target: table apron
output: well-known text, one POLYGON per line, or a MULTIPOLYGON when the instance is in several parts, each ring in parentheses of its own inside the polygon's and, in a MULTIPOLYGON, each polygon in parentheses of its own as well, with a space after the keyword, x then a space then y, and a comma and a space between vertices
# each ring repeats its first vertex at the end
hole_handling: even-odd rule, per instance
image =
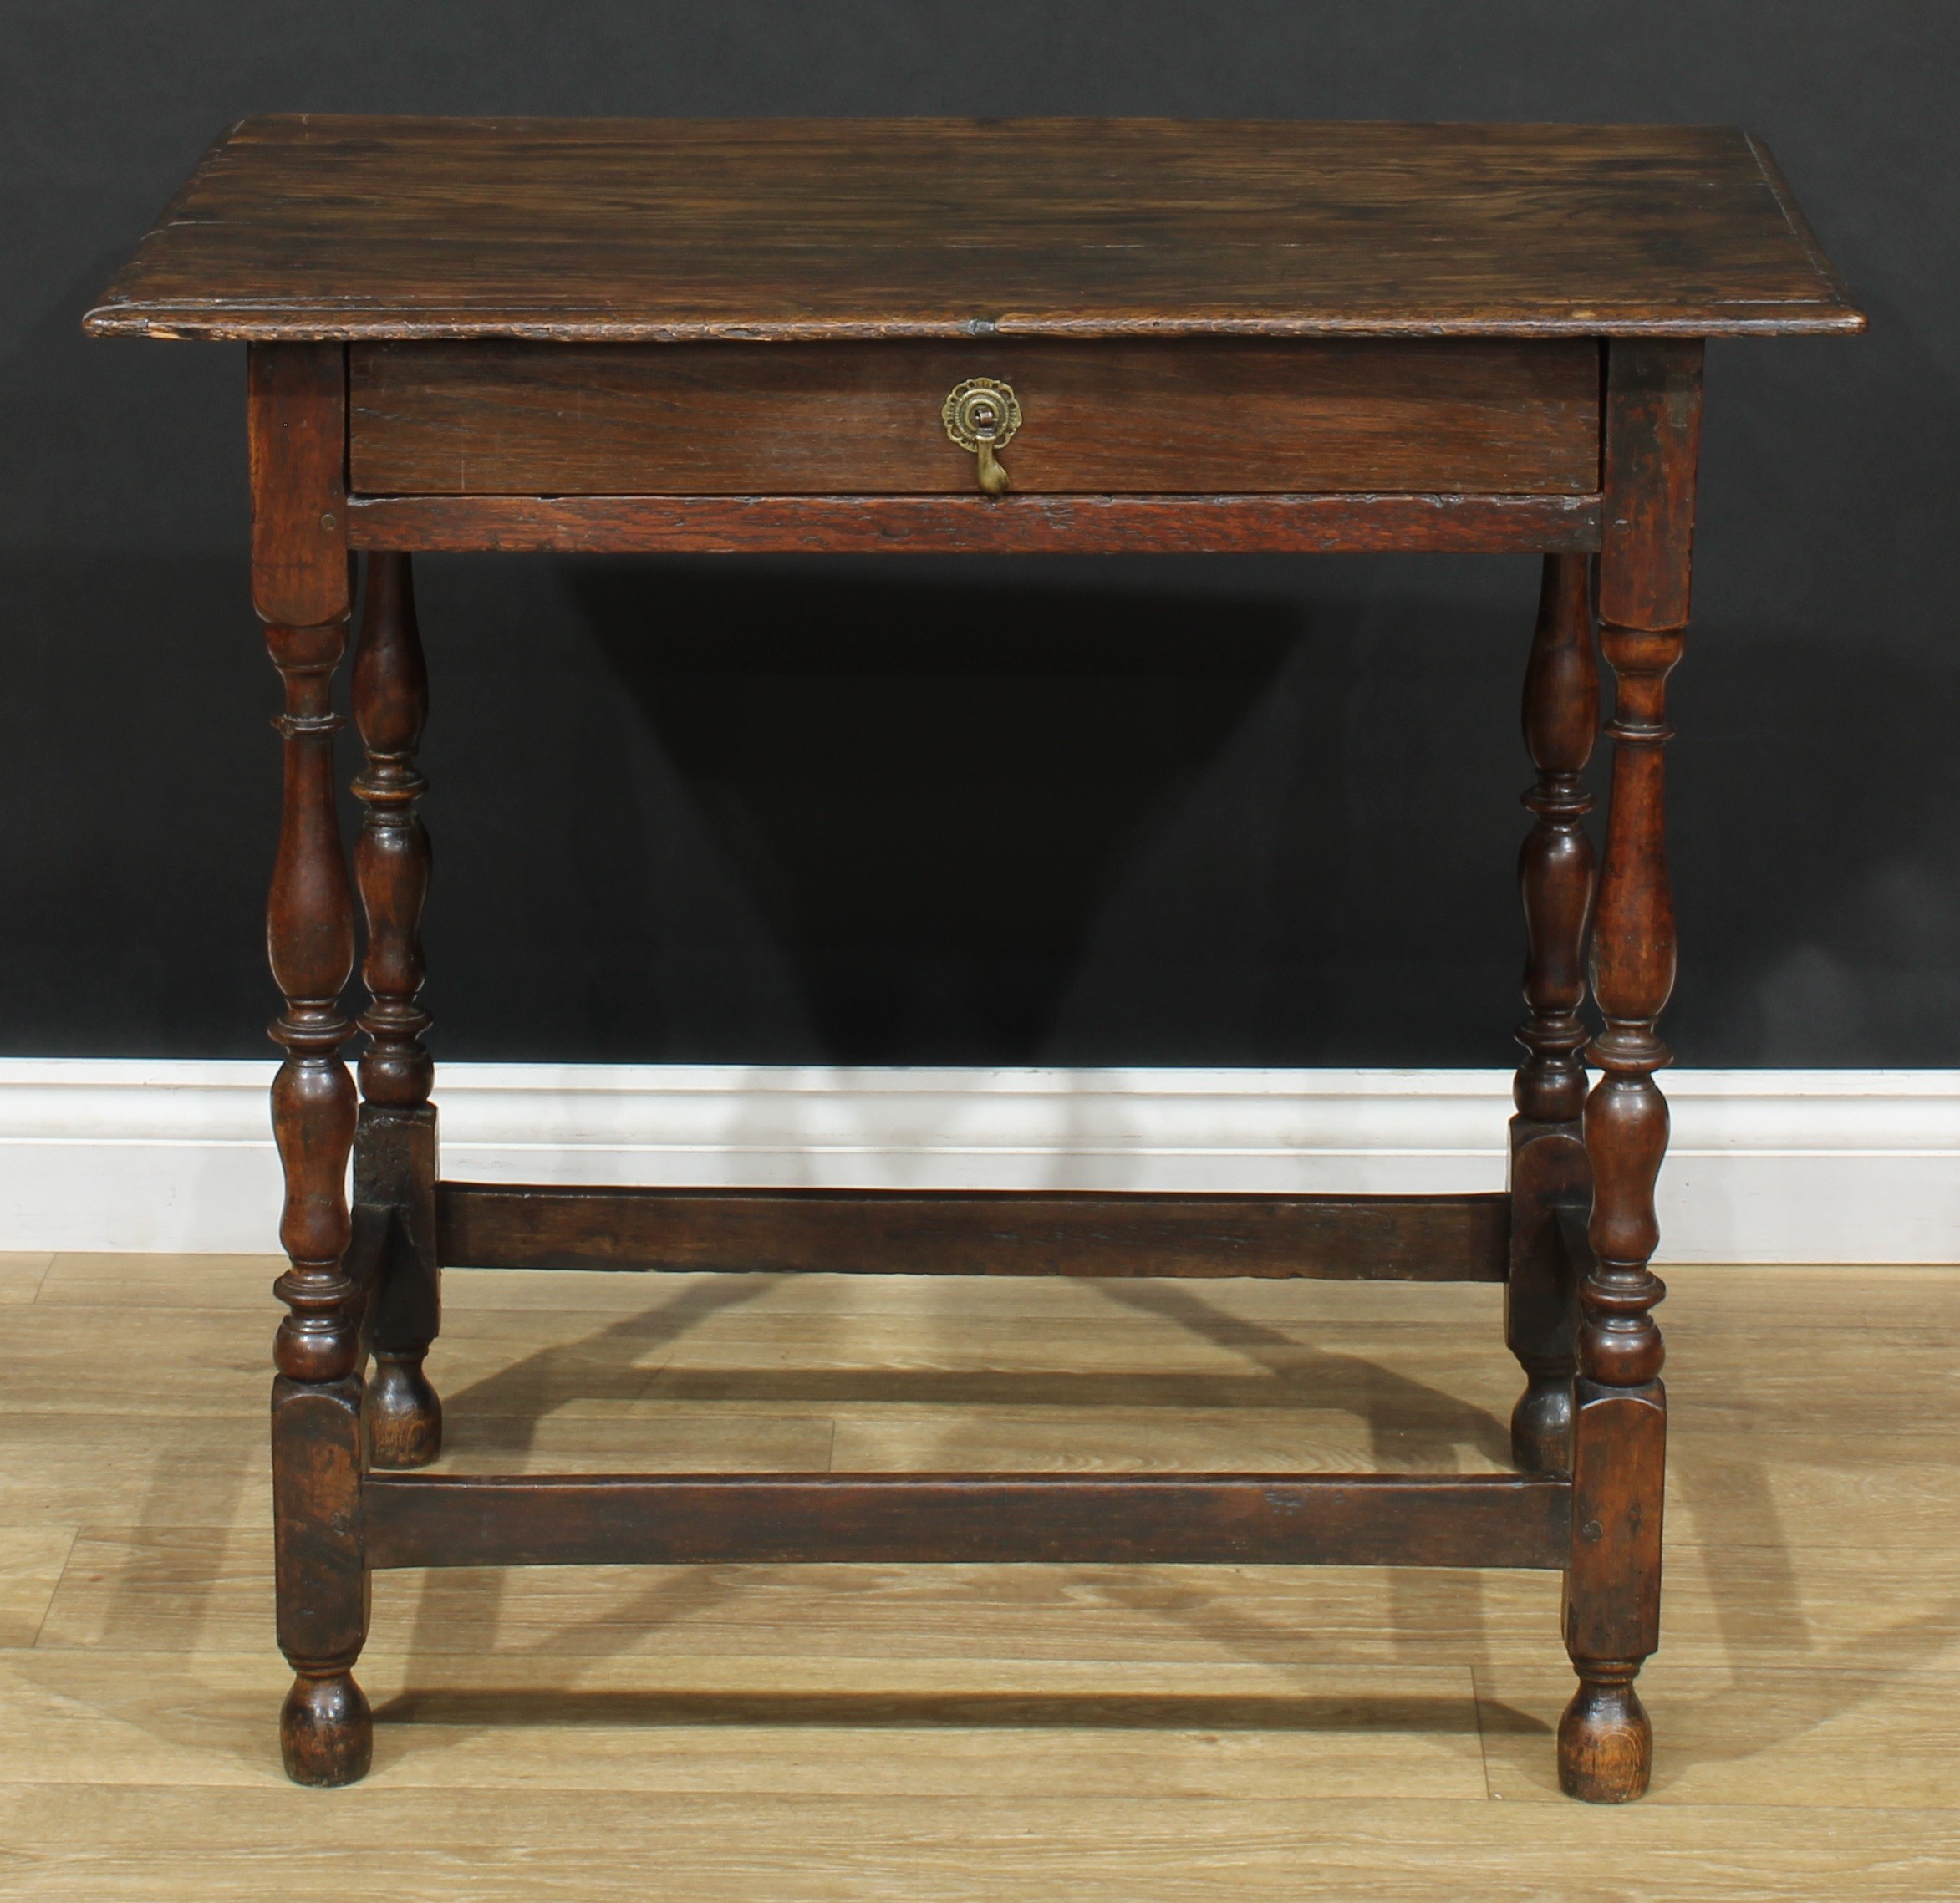
POLYGON ((349 349, 349 486, 368 494, 974 495, 975 457, 950 435, 944 405, 975 378, 1015 392, 1011 425, 1001 441, 1015 492, 1026 496, 1260 494, 1424 491, 1580 495, 1599 483, 1601 355, 1596 340, 1368 339, 1199 339, 557 347, 497 342, 356 343, 349 349))

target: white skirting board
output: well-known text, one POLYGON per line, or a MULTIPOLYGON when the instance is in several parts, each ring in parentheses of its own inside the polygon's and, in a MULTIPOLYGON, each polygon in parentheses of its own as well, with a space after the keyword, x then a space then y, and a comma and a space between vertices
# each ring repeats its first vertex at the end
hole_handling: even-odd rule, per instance
MULTIPOLYGON (((1510 1074, 1498 1071, 882 1069, 455 1064, 439 1071, 444 1174, 477 1181, 716 1185, 1417 1193, 1501 1188, 1510 1074)), ((1659 1194, 1662 1263, 1960 1263, 1960 1071, 1676 1071, 1662 1080, 1673 1107, 1673 1138, 1659 1194)), ((265 1102, 271 1062, 87 1060, 0 1060, 0 1250, 272 1253, 281 1191, 265 1102)))

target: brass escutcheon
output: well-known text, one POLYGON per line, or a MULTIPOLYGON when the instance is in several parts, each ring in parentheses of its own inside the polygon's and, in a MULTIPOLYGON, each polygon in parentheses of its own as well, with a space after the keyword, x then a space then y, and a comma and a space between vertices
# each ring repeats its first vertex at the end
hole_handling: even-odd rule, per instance
POLYGON ((990 496, 1004 495, 1010 486, 1010 476, 995 453, 1011 440, 1023 420, 1021 408, 1011 385, 995 379, 977 377, 960 383, 949 393, 942 408, 942 417, 948 435, 955 444, 977 456, 977 479, 980 491, 990 496))

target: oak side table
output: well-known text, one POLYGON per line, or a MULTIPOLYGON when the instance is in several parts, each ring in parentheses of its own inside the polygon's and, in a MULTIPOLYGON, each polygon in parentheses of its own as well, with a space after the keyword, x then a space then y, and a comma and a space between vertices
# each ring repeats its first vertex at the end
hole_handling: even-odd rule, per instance
POLYGON ((1557 1737, 1563 1788, 1595 1802, 1635 1798, 1649 1778, 1651 1730, 1633 1680, 1657 1642, 1665 1417, 1653 1191, 1668 1132, 1657 1025, 1676 965, 1663 837, 1664 689, 1687 623, 1704 338, 1863 328, 1761 144, 1733 129, 1141 121, 593 121, 281 116, 245 120, 214 146, 84 324, 89 333, 247 342, 254 603, 283 685, 284 797, 267 930, 284 1051, 272 1107, 286 1184, 272 1415, 278 1641, 297 1676, 281 1715, 285 1767, 300 1783, 346 1784, 369 1767, 372 1718, 354 1677, 376 1567, 752 1561, 1390 1564, 1561 1570, 1565 1641, 1580 1681, 1557 1737), (477 1185, 440 1176, 419 934, 430 862, 415 758, 428 699, 409 574, 415 550, 921 552, 1539 551, 1545 559, 1523 694, 1533 820, 1519 864, 1529 945, 1507 1191, 1413 1197, 602 1190, 477 1185), (440 1451, 440 1407, 425 1373, 444 1264, 1106 1275, 1368 1277, 1504 1283, 1508 1341, 1527 1377, 1512 1423, 1515 1474, 513 1476, 415 1473, 440 1451), (349 884, 335 812, 333 679, 348 644, 356 551, 367 557, 351 689, 364 814, 349 884), (1584 780, 1600 713, 1594 620, 1615 689, 1610 806, 1597 888, 1584 780), (366 918, 365 1009, 345 1017, 358 889, 366 918), (359 1030, 359 1097, 340 1052, 359 1030))

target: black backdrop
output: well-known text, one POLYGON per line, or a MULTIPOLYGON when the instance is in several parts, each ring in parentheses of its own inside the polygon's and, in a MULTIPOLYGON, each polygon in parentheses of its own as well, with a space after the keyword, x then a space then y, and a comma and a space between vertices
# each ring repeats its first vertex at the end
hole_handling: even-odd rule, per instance
MULTIPOLYGON (((1960 786, 1954 749, 1960 165, 1954 114, 1960 13, 1947 0, 1482 0, 1137 3, 1137 0, 716 0, 714 5, 466 0, 8 0, 0 70, 0 562, 5 807, 0 1051, 253 1056, 273 1001, 258 942, 275 797, 272 683, 245 593, 241 358, 224 346, 84 343, 76 320, 211 135, 244 113, 282 109, 647 114, 1043 113, 1739 121, 1765 135, 1874 323, 1866 339, 1739 343, 1713 349, 1695 627, 1677 684, 1675 862, 1687 964, 1668 1028, 1684 1062, 1960 1065, 1960 786)), ((1517 689, 1536 578, 1521 559, 583 562, 484 557, 425 562, 420 591, 437 702, 426 753, 438 878, 428 933, 439 1053, 461 1057, 865 1062, 1504 1064, 1516 1015, 1517 689)))

